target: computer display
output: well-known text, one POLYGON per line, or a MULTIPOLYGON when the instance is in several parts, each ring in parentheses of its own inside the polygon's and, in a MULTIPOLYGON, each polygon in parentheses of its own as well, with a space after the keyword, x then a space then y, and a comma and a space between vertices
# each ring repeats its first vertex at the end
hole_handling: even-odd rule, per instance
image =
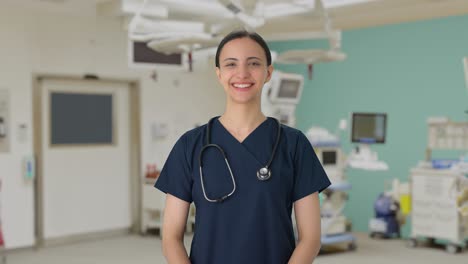
POLYGON ((323 151, 322 154, 322 161, 323 165, 337 165, 337 151, 335 150, 331 150, 327 151, 323 151))
POLYGON ((386 128, 387 114, 383 113, 352 113, 352 128, 351 141, 357 143, 373 144, 376 143, 385 143, 386 137, 386 128))
POLYGON ((159 68, 180 70, 184 69, 188 69, 186 54, 177 53, 171 54, 166 54, 159 52, 153 50, 147 46, 148 42, 138 41, 133 41, 129 40, 128 43, 127 49, 128 64, 130 68, 152 69, 159 68))
POLYGON ((291 99, 297 98, 300 88, 301 82, 298 80, 285 79, 280 81, 280 85, 278 94, 278 98, 293 98, 291 99))
POLYGON ((299 101, 302 93, 303 85, 303 76, 298 74, 282 73, 275 73, 271 81, 271 91, 269 95, 269 99, 274 103, 278 103, 297 104, 299 101))

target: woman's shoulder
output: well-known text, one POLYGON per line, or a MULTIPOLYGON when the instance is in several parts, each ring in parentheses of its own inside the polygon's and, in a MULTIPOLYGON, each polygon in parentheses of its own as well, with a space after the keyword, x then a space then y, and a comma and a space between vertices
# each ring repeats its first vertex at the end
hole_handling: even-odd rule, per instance
POLYGON ((291 139, 297 140, 301 140, 306 139, 306 137, 302 131, 296 128, 294 128, 284 124, 281 124, 282 132, 286 138, 291 139))
POLYGON ((202 137, 202 133, 203 135, 206 128, 206 124, 198 126, 197 126, 185 132, 180 138, 182 140, 188 142, 196 141, 198 138, 202 137))

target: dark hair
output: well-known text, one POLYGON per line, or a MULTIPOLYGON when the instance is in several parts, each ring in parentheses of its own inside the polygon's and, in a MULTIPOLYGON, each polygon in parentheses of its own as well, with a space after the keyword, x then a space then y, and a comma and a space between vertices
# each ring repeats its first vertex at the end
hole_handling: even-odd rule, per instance
POLYGON ((232 40, 242 38, 249 38, 253 40, 261 46, 265 53, 267 61, 267 66, 271 66, 271 53, 269 48, 264 39, 258 34, 254 32, 249 32, 245 30, 235 30, 237 31, 233 31, 224 37, 219 44, 216 53, 215 62, 215 66, 219 68, 219 57, 222 50, 225 44, 232 40))

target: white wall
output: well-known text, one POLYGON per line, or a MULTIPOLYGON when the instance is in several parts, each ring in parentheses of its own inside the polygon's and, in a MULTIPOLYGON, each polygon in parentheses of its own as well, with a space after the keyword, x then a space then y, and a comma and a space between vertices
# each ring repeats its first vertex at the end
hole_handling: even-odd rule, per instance
POLYGON ((120 21, 115 18, 104 18, 86 17, 52 14, 34 14, 30 11, 1 7, 0 12, 0 89, 8 89, 10 96, 10 117, 11 125, 8 132, 11 136, 10 153, 0 153, 0 177, 3 182, 1 197, 2 206, 0 215, 7 248, 27 247, 34 245, 34 184, 23 179, 21 165, 23 157, 33 153, 32 109, 32 74, 59 74, 80 76, 85 73, 93 73, 102 77, 139 79, 141 86, 141 102, 142 172, 145 164, 155 162, 161 167, 175 141, 183 132, 197 123, 205 123, 210 116, 223 113, 224 105, 224 92, 216 81, 213 66, 207 64, 207 58, 194 55, 194 73, 157 69, 157 81, 151 80, 149 71, 135 70, 128 69, 126 51, 127 40, 120 21), (170 135, 163 139, 151 140, 150 129, 152 122, 166 122, 169 126, 170 135), (26 142, 20 142, 17 138, 18 126, 23 123, 27 125, 28 135, 26 142))

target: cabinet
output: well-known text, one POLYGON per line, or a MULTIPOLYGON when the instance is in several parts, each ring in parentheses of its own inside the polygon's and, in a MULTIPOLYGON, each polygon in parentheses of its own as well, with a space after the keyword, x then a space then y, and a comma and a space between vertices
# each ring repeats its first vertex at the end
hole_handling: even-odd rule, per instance
MULTIPOLYGON (((143 184, 142 197, 142 229, 141 231, 144 235, 150 229, 154 228, 160 230, 160 234, 162 234, 161 230, 163 222, 166 194, 155 188, 154 183, 147 183, 143 184)), ((188 232, 192 232, 195 221, 195 207, 192 202, 190 209, 187 221, 186 230, 188 232)))
POLYGON ((147 232, 147 230, 153 228, 160 229, 162 226, 163 212, 165 200, 165 194, 154 187, 154 184, 144 183, 142 191, 142 230, 141 230, 143 234, 147 232))
POLYGON ((449 241, 446 250, 454 253, 465 246, 465 239, 468 238, 468 217, 460 214, 458 202, 457 203, 458 195, 466 186, 462 183, 464 175, 454 170, 427 169, 416 168, 411 170, 410 181, 411 179, 412 207, 412 218, 411 243, 416 244, 416 238, 421 237, 432 239, 441 239, 449 241))

